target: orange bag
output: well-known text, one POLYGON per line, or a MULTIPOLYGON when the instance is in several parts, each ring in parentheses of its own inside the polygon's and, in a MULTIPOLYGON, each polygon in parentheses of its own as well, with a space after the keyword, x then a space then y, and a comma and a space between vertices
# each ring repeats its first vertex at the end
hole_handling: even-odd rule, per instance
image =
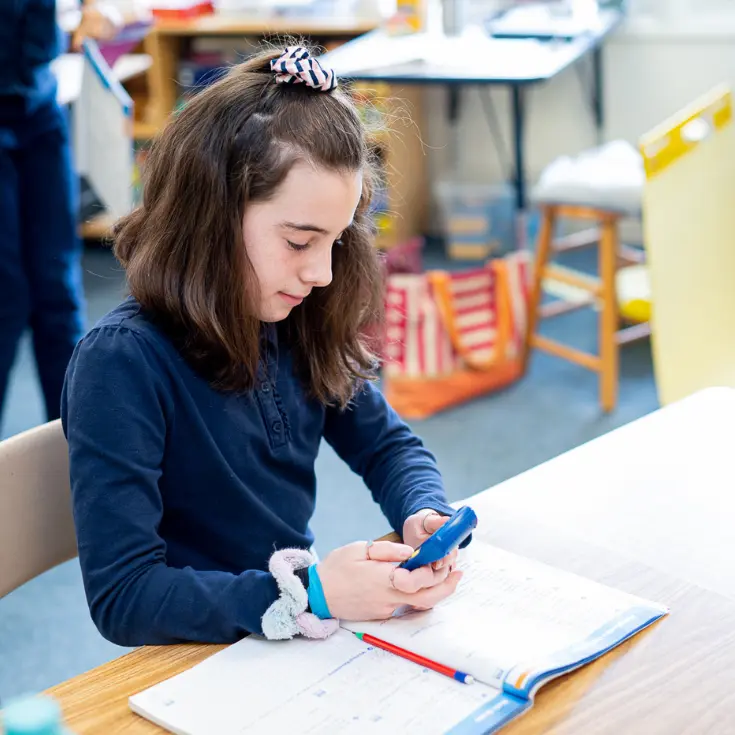
POLYGON ((386 300, 386 330, 384 376, 384 389, 387 400, 401 416, 412 419, 425 418, 439 411, 508 384, 520 377, 522 368, 521 360, 526 321, 530 267, 528 253, 519 252, 492 260, 481 267, 461 272, 435 270, 420 274, 394 274, 388 278, 386 300))

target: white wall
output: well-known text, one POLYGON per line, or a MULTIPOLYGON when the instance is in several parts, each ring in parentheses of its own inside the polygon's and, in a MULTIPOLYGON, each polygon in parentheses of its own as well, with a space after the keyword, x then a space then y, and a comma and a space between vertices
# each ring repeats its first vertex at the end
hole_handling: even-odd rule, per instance
MULTIPOLYGON (((735 22, 678 23, 672 24, 649 23, 644 20, 631 21, 607 41, 604 52, 604 75, 606 116, 605 139, 623 138, 635 145, 642 134, 718 83, 735 83, 735 22)), ((549 83, 532 87, 527 95, 526 169, 530 183, 555 156, 574 153, 596 143, 591 111, 584 99, 579 76, 574 69, 569 69, 549 83)), ((469 180, 500 181, 502 177, 479 95, 487 92, 467 87, 463 93, 463 110, 459 130, 458 160, 461 174, 469 180)), ((427 94, 426 103, 428 122, 424 133, 431 148, 427 161, 433 180, 447 173, 450 165, 449 130, 446 122, 444 89, 431 89, 427 94)), ((494 105, 502 125, 505 150, 511 152, 509 90, 495 87, 491 92, 494 105)))

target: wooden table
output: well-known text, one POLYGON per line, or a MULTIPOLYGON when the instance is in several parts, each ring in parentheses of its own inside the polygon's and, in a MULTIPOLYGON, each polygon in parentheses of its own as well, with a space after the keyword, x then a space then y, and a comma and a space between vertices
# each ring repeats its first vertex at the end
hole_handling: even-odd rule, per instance
MULTIPOLYGON (((502 731, 507 735, 547 733, 585 735, 715 735, 735 732, 735 694, 730 681, 735 665, 735 477, 735 389, 712 389, 666 408, 593 441, 470 499, 481 520, 477 535, 506 548, 669 605, 672 614, 596 662, 541 689, 534 709, 502 731)), ((222 648, 218 646, 186 645, 143 648, 49 690, 61 703, 71 729, 79 735, 159 733, 163 731, 127 710, 128 696, 188 668, 222 648)))

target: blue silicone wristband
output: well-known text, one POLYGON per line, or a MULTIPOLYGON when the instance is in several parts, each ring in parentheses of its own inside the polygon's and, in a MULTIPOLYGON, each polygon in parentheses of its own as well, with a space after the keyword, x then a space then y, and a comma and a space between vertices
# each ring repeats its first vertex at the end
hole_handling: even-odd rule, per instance
POLYGON ((308 589, 308 597, 309 603, 312 613, 321 619, 328 619, 332 617, 327 604, 320 579, 317 570, 317 564, 312 564, 308 569, 309 584, 308 589))

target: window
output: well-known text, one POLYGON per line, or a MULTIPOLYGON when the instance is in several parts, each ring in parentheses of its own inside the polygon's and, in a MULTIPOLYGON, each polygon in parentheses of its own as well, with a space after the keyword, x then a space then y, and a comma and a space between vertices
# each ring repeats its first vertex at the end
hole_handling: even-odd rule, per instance
POLYGON ((723 34, 729 37, 735 32, 735 0, 626 0, 628 22, 627 29, 635 35, 640 32, 644 35, 680 37, 703 36, 710 37, 723 34))
POLYGON ((705 18, 713 21, 723 17, 730 18, 735 18, 735 2, 731 0, 628 0, 627 4, 629 15, 637 17, 646 17, 680 21, 688 21, 705 18))

